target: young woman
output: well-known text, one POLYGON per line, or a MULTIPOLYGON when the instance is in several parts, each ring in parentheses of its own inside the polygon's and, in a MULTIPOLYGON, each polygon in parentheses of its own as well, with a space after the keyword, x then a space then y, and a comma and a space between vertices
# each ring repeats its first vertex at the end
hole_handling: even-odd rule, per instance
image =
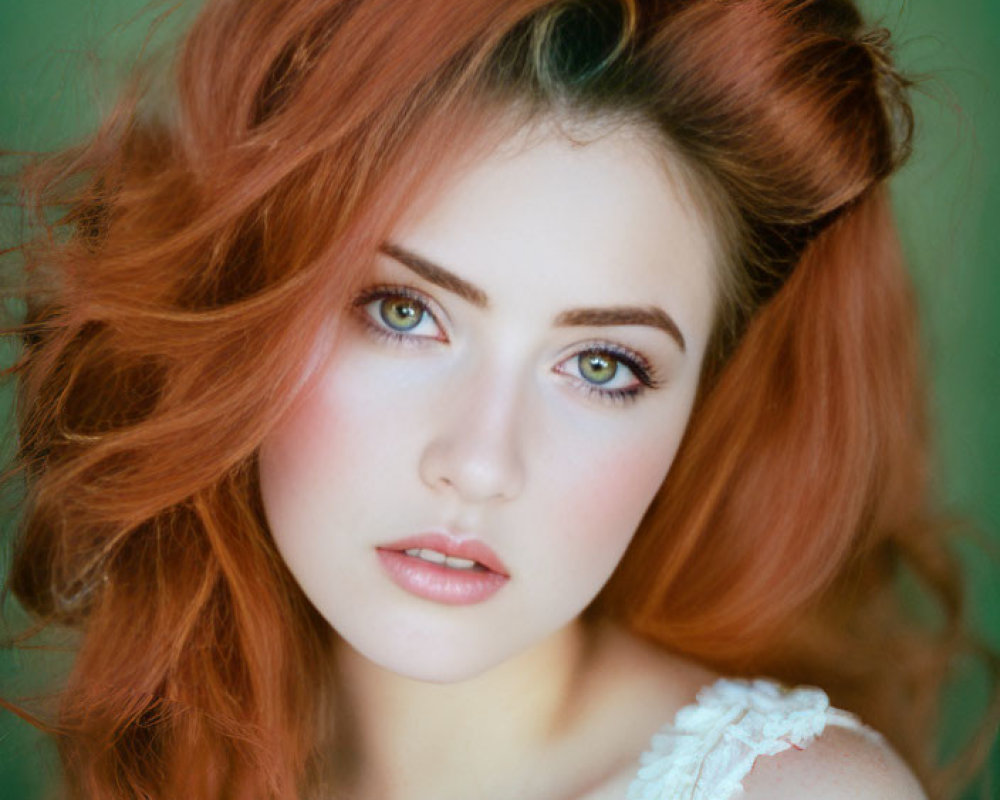
POLYGON ((947 795, 929 759, 937 694, 954 646, 953 625, 936 636, 902 611, 894 579, 907 563, 949 603, 957 591, 952 562, 929 508, 919 366, 909 285, 901 265, 884 183, 908 152, 911 116, 882 32, 867 29, 848 0, 665 1, 210 0, 184 39, 170 96, 125 101, 89 144, 31 165, 21 178, 43 233, 24 246, 27 306, 18 376, 19 460, 28 491, 9 587, 41 623, 79 629, 79 648, 53 723, 70 796, 84 798, 519 798, 915 798, 947 795))

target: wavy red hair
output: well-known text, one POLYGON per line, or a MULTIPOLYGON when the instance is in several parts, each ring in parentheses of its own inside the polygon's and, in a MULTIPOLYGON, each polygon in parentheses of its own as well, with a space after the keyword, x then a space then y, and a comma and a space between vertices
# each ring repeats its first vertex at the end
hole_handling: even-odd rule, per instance
POLYGON ((25 345, 17 364, 19 447, 17 471, 27 488, 9 588, 41 623, 78 629, 80 646, 53 722, 71 796, 79 798, 299 797, 348 780, 355 761, 346 725, 337 722, 337 682, 328 680, 331 631, 303 597, 270 542, 256 483, 255 448, 296 397, 318 340, 335 347, 336 319, 409 199, 460 155, 469 157, 517 126, 551 114, 637 124, 659 136, 719 229, 723 297, 697 406, 678 458, 619 568, 587 614, 613 616, 644 637, 730 672, 759 672, 818 685, 885 732, 939 798, 952 791, 931 755, 938 693, 961 634, 958 574, 928 493, 927 438, 916 321, 884 183, 907 154, 911 124, 903 80, 893 71, 884 34, 867 31, 849 0, 622 0, 616 2, 445 0, 211 0, 182 42, 171 106, 125 101, 85 145, 28 163, 19 179, 38 234, 22 245, 27 316, 15 328, 25 345), (908 565, 945 609, 946 626, 936 631, 907 615, 896 593, 896 576, 908 565))

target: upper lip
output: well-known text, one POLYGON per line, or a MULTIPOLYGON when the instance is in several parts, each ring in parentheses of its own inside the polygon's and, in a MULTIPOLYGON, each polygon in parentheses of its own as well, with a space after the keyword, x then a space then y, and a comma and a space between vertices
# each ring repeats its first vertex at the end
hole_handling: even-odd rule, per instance
POLYGON ((378 546, 378 549, 401 551, 412 549, 431 549, 449 556, 474 560, 492 571, 510 577, 507 568, 493 550, 481 540, 474 538, 463 538, 450 534, 428 532, 416 535, 378 546))

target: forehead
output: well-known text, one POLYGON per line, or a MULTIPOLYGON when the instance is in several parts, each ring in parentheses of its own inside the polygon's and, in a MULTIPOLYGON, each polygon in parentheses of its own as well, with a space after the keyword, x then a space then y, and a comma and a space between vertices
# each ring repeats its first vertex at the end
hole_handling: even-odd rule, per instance
POLYGON ((712 225, 693 200, 680 163, 646 131, 626 125, 583 137, 552 124, 520 129, 486 153, 464 161, 421 193, 392 233, 393 242, 421 254, 481 287, 498 309, 513 303, 523 314, 546 313, 567 305, 626 304, 658 302, 696 332, 709 327, 716 290, 716 240, 712 225))

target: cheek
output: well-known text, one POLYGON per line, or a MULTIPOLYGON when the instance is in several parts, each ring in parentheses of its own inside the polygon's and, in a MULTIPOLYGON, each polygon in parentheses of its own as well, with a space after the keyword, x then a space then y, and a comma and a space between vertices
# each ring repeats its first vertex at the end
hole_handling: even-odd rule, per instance
POLYGON ((405 391, 381 391, 381 387, 393 385, 384 374, 374 372, 347 347, 342 357, 327 364, 280 424, 262 443, 259 456, 261 494, 273 537, 286 558, 309 556, 304 550, 321 546, 329 550, 346 547, 344 533, 375 522, 392 510, 385 501, 388 491, 395 495, 413 490, 413 463, 419 448, 418 432, 426 430, 427 420, 415 418, 418 412, 405 391))
POLYGON ((281 424, 262 443, 259 456, 261 488, 265 506, 274 531, 279 534, 287 525, 281 524, 291 509, 306 510, 310 505, 310 488, 313 483, 323 480, 338 479, 341 467, 334 458, 338 450, 329 444, 339 438, 333 415, 329 414, 318 392, 314 391, 295 406, 281 424))
POLYGON ((324 367, 323 371, 302 395, 279 426, 263 442, 261 448, 261 479, 272 486, 276 495, 288 492, 305 495, 304 488, 314 485, 326 486, 321 495, 331 495, 334 489, 354 480, 367 459, 378 458, 377 447, 391 436, 375 436, 376 431, 386 432, 387 423, 393 419, 382 407, 382 395, 363 389, 369 385, 359 380, 349 361, 341 360, 324 367))
POLYGON ((309 541, 313 547, 325 540, 319 535, 336 524, 334 499, 343 497, 357 473, 353 466, 364 427, 362 420, 355 419, 367 406, 349 404, 338 397, 327 377, 323 376, 306 390, 279 425, 262 442, 259 453, 259 476, 264 507, 274 540, 288 557, 290 548, 304 548, 309 541), (348 418, 341 412, 353 407, 354 417, 348 418))
POLYGON ((660 447, 649 447, 648 442, 630 449, 613 452, 602 460, 602 468, 595 478, 603 481, 606 493, 613 498, 619 512, 625 514, 628 509, 632 510, 631 516, 638 521, 655 492, 662 482, 673 459, 676 443, 671 441, 660 447))
POLYGON ((327 540, 316 536, 305 536, 302 532, 315 531, 323 519, 322 509, 315 506, 312 484, 319 474, 330 472, 330 466, 323 463, 327 448, 323 445, 325 421, 322 415, 312 413, 311 406, 304 404, 298 406, 262 443, 259 453, 259 480, 265 514, 274 543, 300 584, 310 584, 310 576, 301 574, 304 563, 320 564, 329 561, 324 551, 327 540))
POLYGON ((680 435, 665 431, 660 438, 618 442, 615 446, 595 451, 594 458, 586 458, 562 465, 562 469, 548 472, 559 479, 548 484, 550 489, 545 516, 549 530, 557 532, 561 541, 559 549, 565 562, 571 554, 573 568, 559 572, 568 583, 562 590, 589 591, 592 598, 614 570, 628 546, 641 519, 666 475, 677 447, 680 435))
POLYGON ((629 539, 665 476, 671 459, 665 458, 663 450, 652 450, 642 451, 630 450, 610 454, 601 461, 600 468, 583 476, 580 503, 586 510, 587 517, 594 520, 595 527, 613 533, 615 537, 629 539))

